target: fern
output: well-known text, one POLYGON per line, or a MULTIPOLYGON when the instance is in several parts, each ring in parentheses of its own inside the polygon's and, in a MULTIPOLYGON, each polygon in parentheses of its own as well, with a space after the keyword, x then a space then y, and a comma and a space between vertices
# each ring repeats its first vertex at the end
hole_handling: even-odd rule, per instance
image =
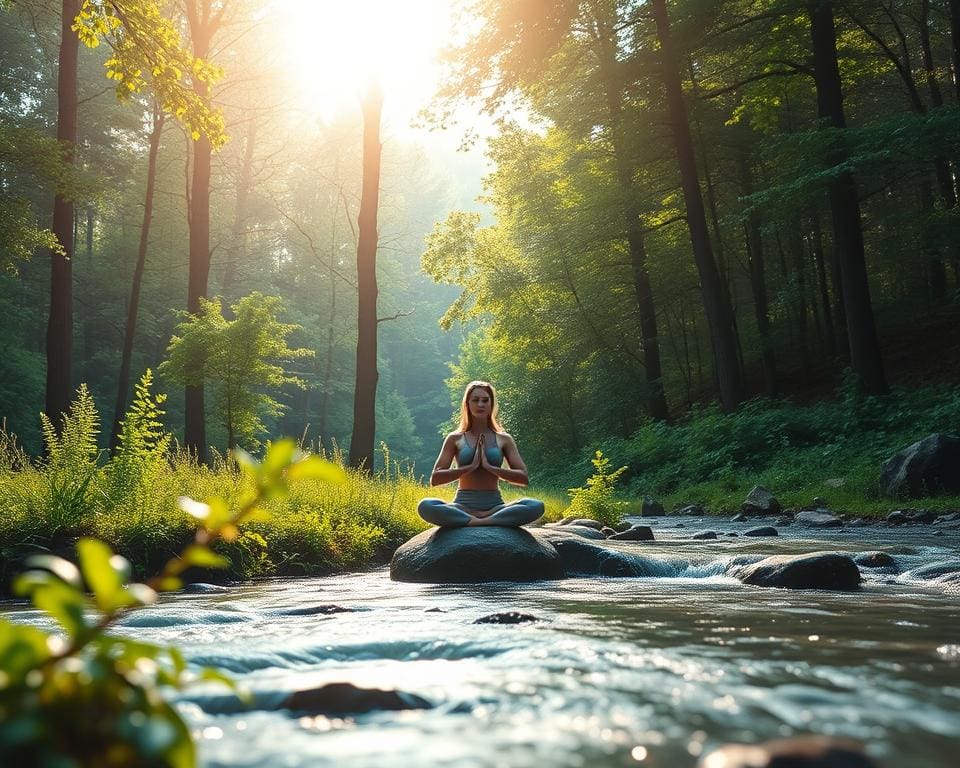
POLYGON ((117 456, 123 460, 142 460, 166 454, 170 444, 170 436, 163 428, 161 419, 165 412, 161 408, 167 396, 161 392, 155 396, 150 392, 154 377, 149 367, 136 385, 134 397, 121 425, 117 456))
POLYGON ((44 440, 47 447, 47 461, 43 471, 47 481, 46 495, 38 500, 39 512, 46 516, 48 533, 53 533, 62 529, 73 530, 90 510, 88 499, 98 468, 99 451, 97 443, 99 432, 99 416, 93 399, 85 384, 81 384, 68 412, 63 415, 59 433, 46 413, 40 416, 44 440))
POLYGON ((568 515, 591 518, 613 527, 621 521, 626 502, 614 500, 614 489, 617 482, 628 467, 623 466, 613 472, 609 471, 610 460, 598 450, 591 461, 595 471, 587 480, 585 486, 569 489, 568 492, 571 497, 571 503, 568 510, 568 515))

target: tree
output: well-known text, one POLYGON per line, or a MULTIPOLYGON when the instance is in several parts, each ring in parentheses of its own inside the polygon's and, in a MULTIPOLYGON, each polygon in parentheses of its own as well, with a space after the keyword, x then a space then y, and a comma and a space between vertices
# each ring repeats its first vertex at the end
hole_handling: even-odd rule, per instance
POLYGON ((160 374, 178 385, 201 387, 209 383, 214 389, 214 406, 226 431, 228 450, 240 443, 252 448, 258 446, 258 437, 266 428, 262 419, 281 416, 286 408, 263 389, 275 390, 285 385, 304 386, 300 378, 287 374, 279 363, 313 356, 313 350, 287 347, 286 337, 300 326, 280 322, 277 317, 282 308, 281 298, 254 292, 232 305, 233 320, 225 320, 219 299, 200 299, 200 313, 184 313, 167 351, 167 360, 160 365, 160 374))
MULTIPOLYGON (((882 394, 887 390, 873 313, 866 268, 857 185, 850 170, 842 170, 829 178, 828 190, 838 257, 840 263, 851 363, 852 368, 864 390, 871 394, 882 394)), ((842 167, 847 158, 843 133, 846 127, 841 79, 837 61, 836 37, 832 4, 829 0, 809 0, 808 6, 819 116, 835 131, 825 159, 829 168, 842 167)))
POLYGON ((348 462, 353 467, 372 472, 375 430, 375 407, 378 376, 377 363, 377 299, 378 293, 376 269, 377 241, 377 218, 379 198, 381 148, 380 137, 380 124, 383 96, 378 84, 371 83, 363 99, 363 175, 361 201, 358 219, 357 269, 358 281, 358 328, 353 428, 348 462))

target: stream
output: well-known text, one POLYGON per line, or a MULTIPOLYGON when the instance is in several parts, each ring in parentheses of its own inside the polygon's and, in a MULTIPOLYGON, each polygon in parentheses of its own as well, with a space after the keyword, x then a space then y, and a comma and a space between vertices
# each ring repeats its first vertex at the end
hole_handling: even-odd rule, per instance
MULTIPOLYGON (((745 526, 727 520, 667 517, 652 522, 658 540, 619 546, 665 560, 672 575, 650 578, 579 578, 529 584, 427 585, 391 582, 387 569, 330 577, 246 583, 205 593, 178 593, 127 617, 116 630, 143 640, 178 645, 193 664, 220 667, 254 693, 255 705, 246 709, 224 688, 205 684, 178 694, 177 706, 195 733, 203 766, 543 766, 695 766, 699 757, 727 741, 754 742, 802 733, 850 736, 861 741, 880 766, 954 768, 960 748, 960 526, 867 527, 824 530, 787 525, 776 538, 730 537, 745 526), (746 586, 724 573, 736 555, 817 552, 889 552, 896 567, 861 570, 865 581, 858 592, 793 591, 746 586), (426 698, 433 708, 343 717, 306 716, 275 708, 287 694, 331 682, 404 691, 426 698), (538 620, 517 624, 474 624, 479 618, 507 610, 529 614, 538 620), (691 534, 708 529, 720 534, 717 540, 692 541, 691 534)), ((41 613, 8 603, 1 608, 7 618, 50 627, 41 613)))

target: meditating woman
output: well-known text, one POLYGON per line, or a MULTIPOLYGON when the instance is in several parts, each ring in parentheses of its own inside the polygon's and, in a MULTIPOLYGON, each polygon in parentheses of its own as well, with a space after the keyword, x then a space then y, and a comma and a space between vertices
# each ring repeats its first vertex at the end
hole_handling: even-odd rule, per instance
POLYGON ((498 487, 501 479, 519 486, 528 485, 528 473, 512 437, 504 432, 497 419, 498 407, 493 385, 482 381, 474 381, 467 385, 462 399, 460 423, 457 431, 447 435, 430 477, 431 486, 458 481, 458 488, 454 501, 449 503, 437 498, 425 498, 418 506, 418 512, 423 519, 438 526, 453 527, 488 525, 517 526, 532 522, 544 513, 544 503, 536 499, 524 498, 505 504, 498 487))

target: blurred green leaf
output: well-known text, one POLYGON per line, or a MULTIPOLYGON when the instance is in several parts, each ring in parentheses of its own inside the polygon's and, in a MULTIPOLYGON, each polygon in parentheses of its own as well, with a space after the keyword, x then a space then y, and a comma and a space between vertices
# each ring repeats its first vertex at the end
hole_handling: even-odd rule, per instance
POLYGON ((279 479, 282 471, 290 465, 293 460, 297 450, 296 444, 291 438, 284 438, 270 444, 265 454, 260 470, 263 478, 275 481, 279 479))
POLYGON ((84 587, 79 569, 70 561, 53 555, 41 554, 28 557, 25 564, 30 568, 44 569, 53 573, 65 582, 79 589, 84 587))
POLYGON ((182 558, 188 565, 207 568, 223 568, 229 565, 229 559, 215 553, 207 547, 199 545, 191 545, 182 553, 182 558))
POLYGON ((287 471, 287 477, 289 481, 293 481, 305 479, 314 479, 334 484, 339 484, 346 481, 346 473, 340 466, 315 455, 309 455, 291 465, 287 471))
MULTIPOLYGON (((101 610, 108 611, 117 605, 119 596, 123 589, 123 580, 111 561, 114 554, 108 545, 97 539, 85 537, 78 540, 77 547, 81 569, 88 585, 94 594, 97 605, 101 610)), ((120 605, 126 601, 119 599, 120 605)))
POLYGON ((14 583, 14 593, 30 597, 35 606, 49 614, 59 622, 70 636, 75 637, 81 634, 86 626, 84 618, 85 601, 83 593, 47 571, 29 571, 17 577, 14 583))
POLYGON ((178 504, 181 509, 189 515, 201 521, 205 521, 210 513, 210 509, 208 505, 186 496, 181 496, 178 500, 178 504))

